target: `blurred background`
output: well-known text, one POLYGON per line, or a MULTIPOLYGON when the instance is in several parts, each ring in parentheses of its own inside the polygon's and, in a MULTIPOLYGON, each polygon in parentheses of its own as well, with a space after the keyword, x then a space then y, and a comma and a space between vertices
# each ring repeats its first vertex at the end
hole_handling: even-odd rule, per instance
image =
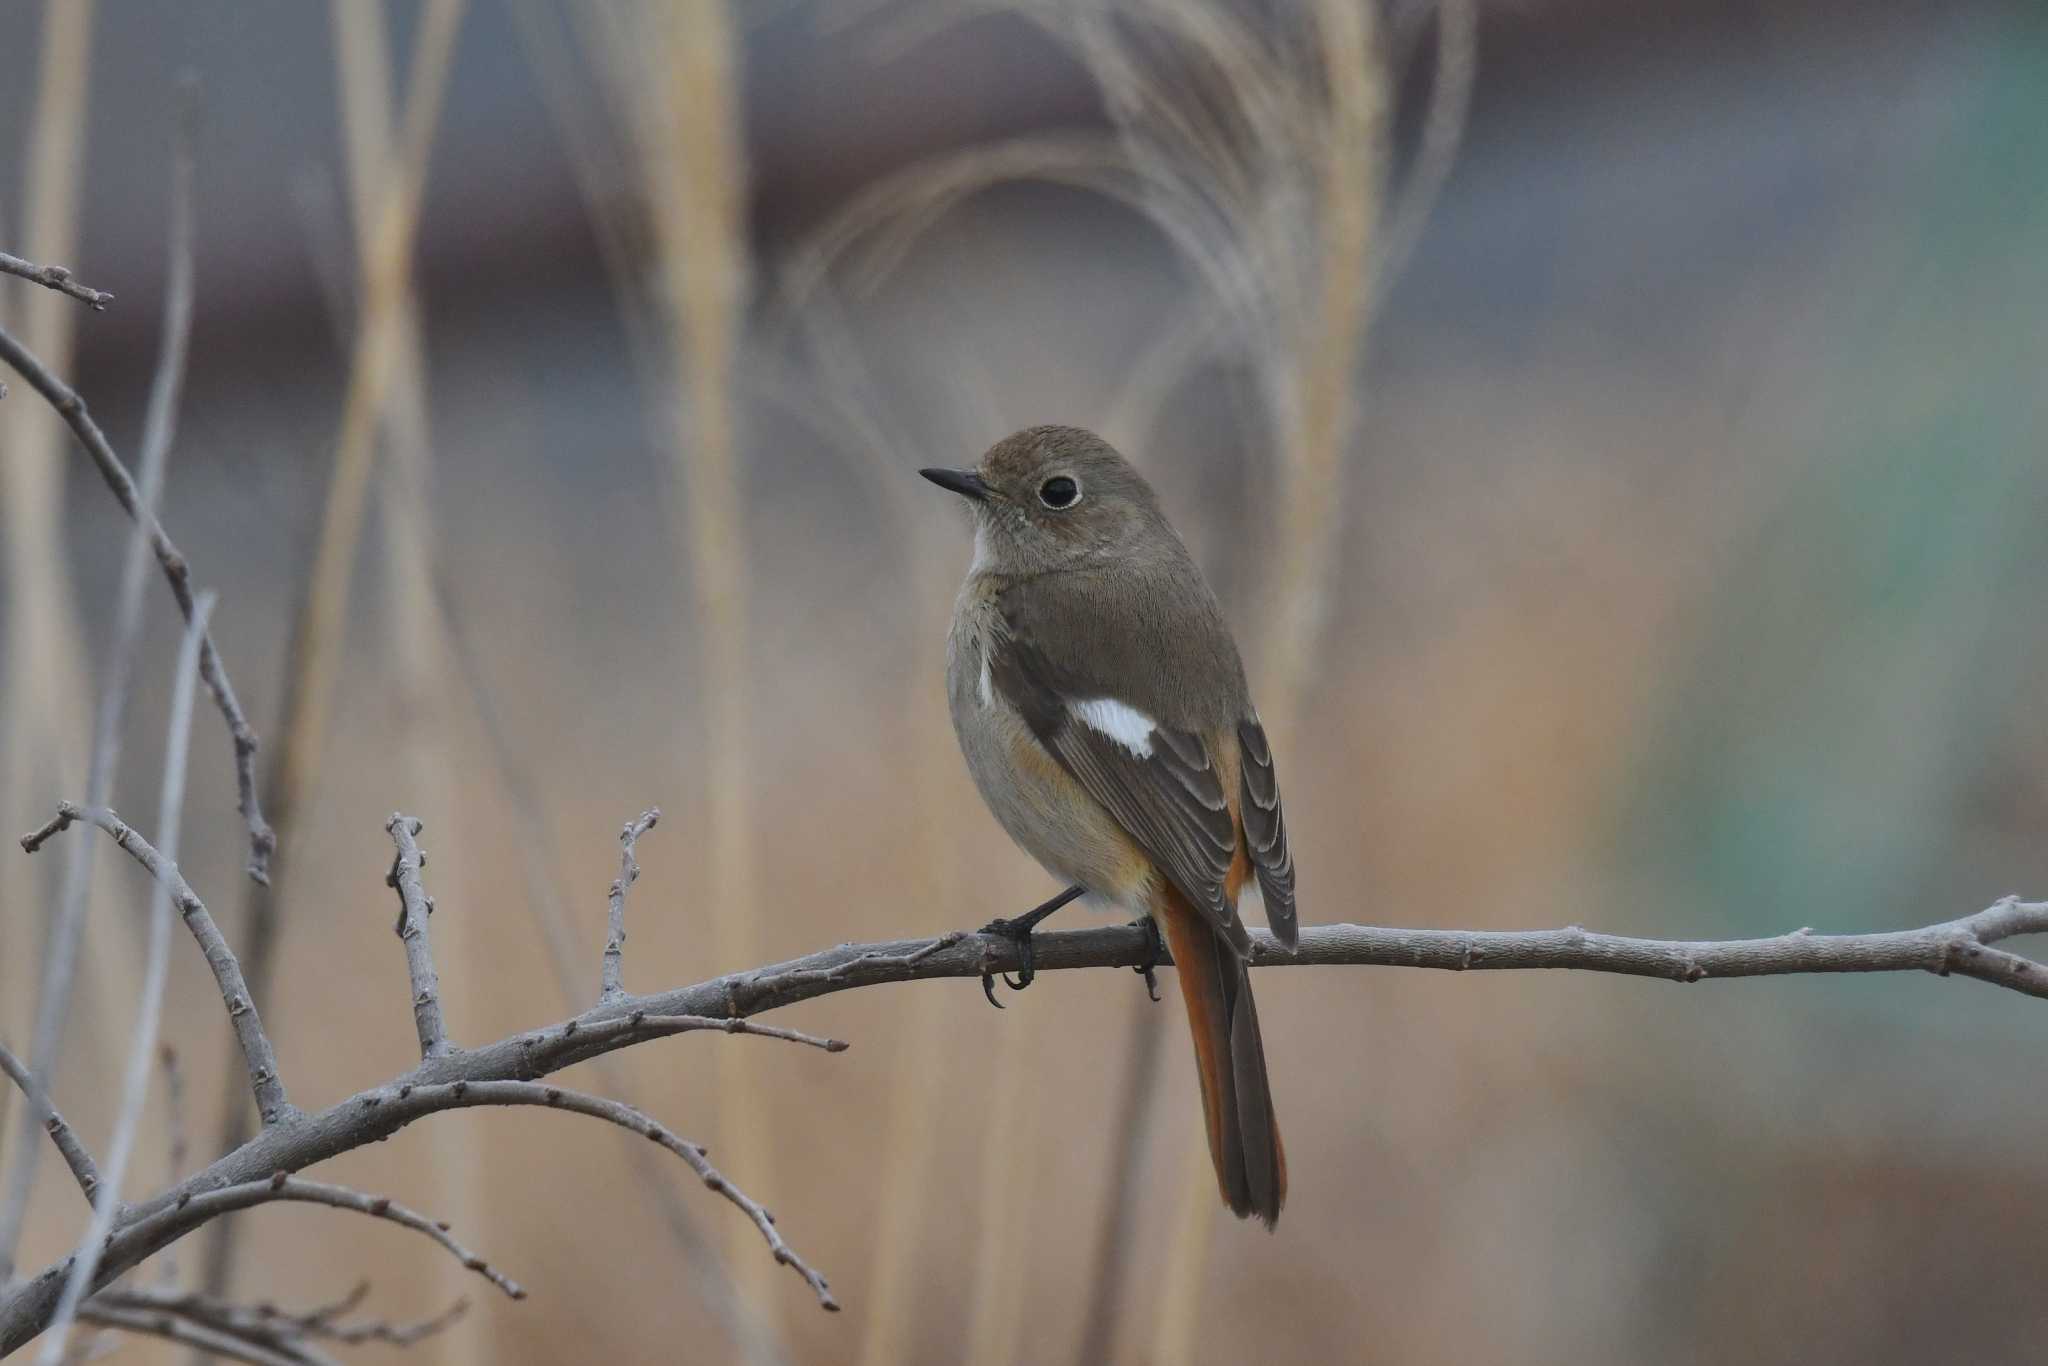
MULTIPOLYGON (((615 4, 17 2, 0 13, 0 246, 116 293, 106 313, 0 278, 0 318, 78 388, 132 461, 157 344, 178 73, 200 78, 198 322, 163 518, 219 601, 215 634, 266 747, 266 799, 285 837, 273 889, 250 887, 219 716, 197 715, 183 868, 249 962, 296 1101, 321 1106, 414 1060, 382 821, 397 807, 423 818, 445 1004, 458 1043, 557 1019, 594 1001, 618 827, 658 803, 629 917, 628 987, 666 987, 832 945, 975 926, 1052 890, 974 799, 944 715, 944 628, 968 552, 966 521, 913 473, 1045 420, 1102 429, 1147 471, 1230 609, 1283 772, 1306 920, 1708 936, 1909 928, 2048 889, 2048 389, 2048 23, 2033 5, 1165 0, 615 4)), ((370 1277, 369 1311, 398 1318, 474 1303, 411 1358, 454 1362, 2031 1361, 2048 1326, 2038 1273, 2048 1212, 2042 1003, 1923 976, 1670 984, 1598 976, 1308 969, 1259 982, 1294 1191, 1275 1235, 1219 1216, 1179 1012, 1121 973, 1054 973, 995 1013, 968 980, 840 993, 775 1018, 853 1041, 843 1056, 709 1035, 647 1045, 566 1074, 699 1138, 831 1278, 846 1312, 828 1317, 739 1217, 644 1142, 560 1116, 463 1111, 317 1170, 433 1212, 532 1291, 512 1304, 396 1228, 313 1209, 261 1209, 178 1246, 183 1283, 308 1305, 370 1277)), ((126 522, 26 384, 0 402, 0 812, 11 835, 79 796, 126 522)), ((96 1144, 109 1127, 140 966, 140 875, 104 847, 56 1101, 96 1144)), ((244 1108, 218 998, 188 941, 177 944, 165 1033, 178 1047, 195 1166, 244 1108)), ((57 857, 0 859, 0 1034, 25 1052, 57 857)), ((114 805, 149 831, 177 629, 158 582, 114 805)), ((76 1195, 44 1160, 22 1261, 40 1267, 78 1237, 76 1195)), ((167 1177, 161 1083, 131 1184, 167 1177)))

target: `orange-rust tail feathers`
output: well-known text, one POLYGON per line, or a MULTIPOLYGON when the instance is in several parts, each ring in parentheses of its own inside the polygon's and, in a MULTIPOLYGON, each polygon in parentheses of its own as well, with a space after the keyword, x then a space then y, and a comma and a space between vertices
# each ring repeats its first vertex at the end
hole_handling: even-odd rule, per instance
POLYGON ((1286 1197, 1287 1179, 1284 1149, 1274 1113, 1259 1025, 1246 963, 1203 915, 1170 887, 1156 899, 1156 919, 1171 951, 1188 1011, 1211 1155, 1224 1201, 1239 1218, 1258 1216, 1269 1228, 1274 1225, 1286 1197))

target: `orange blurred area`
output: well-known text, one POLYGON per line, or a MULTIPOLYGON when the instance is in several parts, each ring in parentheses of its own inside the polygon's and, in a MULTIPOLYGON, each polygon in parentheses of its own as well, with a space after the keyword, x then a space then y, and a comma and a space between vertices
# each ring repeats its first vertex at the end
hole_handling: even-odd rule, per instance
MULTIPOLYGON (((181 865, 240 951, 272 913, 278 954, 263 1008, 295 1100, 311 1109, 398 1074, 417 1058, 383 822, 396 809, 422 818, 444 1006, 458 1044, 557 1021, 595 1002, 620 825, 659 804, 628 909, 625 984, 651 991, 848 942, 970 929, 1055 891, 983 811, 956 752, 943 697, 945 623, 971 548, 958 508, 914 476, 1040 421, 1100 429, 1143 468, 1226 604, 1275 745, 1306 921, 1723 937, 1922 926, 2048 888, 2048 410, 2048 27, 2025 5, 1200 3, 352 4, 285 7, 102 0, 0 16, 0 246, 116 294, 106 314, 0 277, 0 322, 74 382, 132 461, 157 347, 174 81, 198 74, 198 317, 162 519, 219 601, 215 635, 268 752, 305 746, 274 889, 248 886, 227 737, 201 700, 181 865), (308 659, 311 583, 335 605, 325 654, 308 659)), ((565 1073, 698 1139, 830 1279, 845 1312, 827 1316, 741 1217, 649 1144, 570 1115, 462 1110, 312 1170, 438 1216, 531 1292, 511 1303, 419 1238, 324 1208, 235 1215, 233 1294, 308 1306, 372 1281, 364 1313, 416 1319, 468 1296, 467 1316, 417 1347, 335 1347, 348 1360, 862 1362, 2017 1362, 2037 1359, 2048 1316, 2031 1270, 2048 1199, 2041 1001, 1918 974, 1669 984, 1591 974, 1262 971, 1259 994, 1293 1193, 1274 1235, 1215 1209, 1181 1011, 1121 972, 1052 972, 993 1012, 970 980, 840 992, 774 1018, 852 1042, 843 1055, 706 1033, 646 1044, 565 1073)), ((127 522, 31 390, 12 378, 0 408, 0 816, 21 831, 82 791, 127 522)), ((55 1101, 95 1146, 111 1127, 141 966, 141 875, 103 847, 55 1101)), ((200 955, 177 942, 163 1030, 182 1058, 194 1165, 215 1156, 237 1056, 200 955)), ((25 1053, 62 859, 0 856, 0 1038, 25 1053)), ((156 582, 113 805, 151 831, 178 627, 156 582)), ((20 1261, 30 1272, 66 1255, 83 1223, 66 1171, 45 1154, 20 1261)), ((141 1196, 168 1178, 161 1084, 128 1183, 141 1196)), ((200 1282, 207 1238, 176 1246, 181 1283, 200 1282)), ((134 1338, 123 1360, 184 1354, 134 1338)))

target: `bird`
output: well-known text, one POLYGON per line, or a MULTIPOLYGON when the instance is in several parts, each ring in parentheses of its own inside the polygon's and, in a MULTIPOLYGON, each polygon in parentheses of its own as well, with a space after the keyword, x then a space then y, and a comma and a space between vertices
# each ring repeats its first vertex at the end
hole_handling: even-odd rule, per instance
POLYGON ((1287 1193, 1287 1168, 1250 979, 1251 940, 1239 913, 1241 896, 1256 887, 1274 938, 1291 954, 1298 938, 1294 875, 1272 753, 1222 608, 1143 475, 1103 438, 1078 427, 1042 424, 997 441, 973 469, 925 468, 921 476, 967 501, 974 521, 973 558, 957 598, 947 646, 948 707, 967 766, 982 798, 1009 836, 1068 889, 1025 916, 988 927, 1019 939, 1029 982, 1029 934, 1039 920, 1077 896, 1127 910, 1164 938, 1179 976, 1192 1036, 1208 1145, 1223 1200, 1233 1213, 1274 1227, 1287 1193))

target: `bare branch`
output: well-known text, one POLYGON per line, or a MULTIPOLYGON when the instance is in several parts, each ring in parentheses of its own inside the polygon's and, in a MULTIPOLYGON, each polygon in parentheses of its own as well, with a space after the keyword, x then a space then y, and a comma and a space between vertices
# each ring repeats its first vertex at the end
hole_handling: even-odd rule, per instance
POLYGON ((623 998, 625 993, 622 983, 622 957, 625 938, 624 915, 627 889, 638 880, 641 871, 635 860, 635 849, 638 839, 654 828, 660 817, 660 808, 651 808, 636 821, 625 826, 620 833, 621 855, 620 875, 611 886, 609 897, 609 933, 602 960, 602 1001, 613 1001, 623 998))
POLYGON ((283 1350, 271 1347, 261 1337, 215 1326, 167 1305, 152 1304, 142 1292, 105 1292, 81 1305, 79 1319, 104 1327, 135 1334, 155 1337, 214 1356, 257 1366, 338 1366, 331 1357, 304 1349, 283 1350))
MULTIPOLYGON (((342 1186, 310 1181, 277 1171, 270 1178, 185 1194, 126 1225, 116 1236, 114 1246, 146 1246, 152 1251, 215 1217, 264 1204, 282 1201, 318 1204, 386 1220, 429 1237, 470 1270, 480 1275, 511 1299, 524 1299, 526 1290, 451 1237, 447 1227, 385 1197, 376 1197, 342 1186)), ((251 1142, 259 1145, 267 1135, 267 1131, 251 1142)))
MULTIPOLYGON (((955 931, 930 939, 841 946, 787 962, 599 1006, 561 1023, 426 1060, 396 1081, 264 1131, 179 1184, 131 1208, 102 1254, 100 1277, 108 1281, 215 1215, 274 1198, 307 1198, 276 1173, 294 1171, 390 1136, 433 1112, 498 1101, 486 1087, 493 1082, 532 1082, 555 1071, 663 1034, 701 1028, 700 1021, 747 1017, 843 990, 910 980, 969 977, 1021 968, 1019 949, 1010 939, 955 931)), ((1877 934, 1821 935, 1804 930, 1771 938, 1721 941, 1667 941, 1598 934, 1575 927, 1527 932, 1391 929, 1345 924, 1304 927, 1297 953, 1288 954, 1264 931, 1252 935, 1255 966, 1364 965, 1469 970, 1568 968, 1678 981, 1801 973, 1916 971, 1970 976, 2034 996, 2048 997, 2048 966, 1996 946, 2006 939, 2048 931, 2048 904, 2007 898, 1975 914, 1925 927, 1877 934)), ((1149 936, 1134 926, 1116 926, 1034 936, 1037 970, 1136 966, 1154 949, 1149 936)), ((39 1332, 53 1310, 62 1263, 0 1293, 0 1354, 39 1332)))
POLYGON ((95 825, 168 889, 173 902, 199 944, 220 990, 242 1051, 257 1105, 266 1125, 276 1124, 295 1114, 278 1073, 275 1052, 242 976, 240 964, 208 911, 176 867, 109 809, 89 810, 65 801, 50 822, 21 838, 22 848, 34 854, 47 840, 79 820, 95 825))
POLYGON ((445 1088, 416 1088, 408 1095, 433 1110, 483 1106, 534 1106, 559 1109, 600 1119, 645 1137, 683 1159, 711 1191, 724 1197, 747 1215, 761 1233, 777 1262, 791 1266, 810 1286, 824 1308, 834 1311, 840 1308, 825 1279, 789 1246, 776 1228, 773 1216, 708 1162, 704 1147, 684 1140, 641 1111, 620 1102, 542 1083, 509 1081, 453 1082, 445 1088))
MULTIPOLYGON (((459 1298, 439 1314, 407 1323, 373 1320, 360 1323, 332 1323, 334 1315, 293 1317, 285 1319, 306 1336, 352 1345, 375 1342, 402 1347, 410 1346, 438 1334, 462 1319, 471 1307, 467 1298, 459 1298)), ((259 1306, 259 1313, 270 1313, 269 1306, 259 1306)))
MULTIPOLYGON (((0 327, 0 357, 47 400, 72 430, 124 510, 148 531, 152 549, 188 624, 194 610, 189 564, 153 514, 143 515, 137 486, 76 392, 59 380, 5 329, 0 327)), ((202 644, 201 673, 229 730, 234 749, 239 804, 250 842, 249 877, 267 886, 269 862, 276 845, 275 835, 263 817, 256 791, 255 762, 258 740, 240 705, 210 633, 202 644)))
MULTIPOLYGON (((288 1320, 309 1331, 324 1327, 342 1315, 352 1312, 366 1300, 371 1290, 371 1282, 367 1279, 360 1279, 343 1295, 296 1314, 289 1314, 270 1303, 266 1302, 252 1306, 249 1312, 272 1318, 288 1320)), ((224 1304, 218 1297, 202 1297, 224 1304)))
MULTIPOLYGON (((69 1125, 46 1100, 40 1109, 47 1117, 43 1124, 90 1206, 100 1180, 96 1163, 69 1125)), ((0 1044, 0 1068, 21 1090, 25 1096, 30 1096, 34 1085, 30 1072, 17 1056, 0 1044)))
POLYGON ((97 1294, 80 1312, 83 1318, 95 1307, 165 1316, 232 1337, 236 1342, 293 1362, 328 1361, 312 1344, 319 1341, 355 1345, 374 1342, 401 1347, 414 1345, 445 1330, 463 1317, 470 1307, 468 1299, 459 1299, 439 1314, 407 1324, 375 1320, 354 1323, 338 1321, 361 1305, 369 1292, 369 1281, 361 1281, 342 1299, 294 1313, 268 1303, 244 1306, 215 1296, 176 1290, 112 1289, 97 1294))
POLYGON ((86 304, 96 311, 103 311, 114 298, 114 294, 90 288, 76 281, 69 269, 59 266, 37 266, 30 262, 0 251, 0 273, 14 276, 56 291, 86 304))
POLYGON ((659 1015, 636 1011, 627 1016, 598 1022, 584 1030, 584 1038, 603 1038, 614 1034, 628 1036, 628 1043, 691 1032, 714 1031, 730 1034, 744 1034, 798 1043, 835 1053, 845 1051, 849 1046, 845 1041, 782 1027, 763 1025, 741 1017, 694 1015, 659 1015))
POLYGON ((385 882, 399 893, 401 906, 395 929, 404 946, 412 992, 412 1006, 423 1060, 443 1057, 454 1050, 448 1039, 439 999, 438 978, 433 963, 428 923, 435 905, 422 886, 420 873, 426 859, 415 839, 424 826, 417 820, 395 812, 385 825, 396 846, 393 866, 385 882))
MULTIPOLYGON (((39 1360, 48 1366, 63 1362, 70 1318, 89 1292, 101 1248, 118 1212, 128 1164, 139 1132, 157 1041, 170 954, 171 910, 168 885, 158 878, 149 897, 147 950, 135 1024, 104 1179, 95 1195, 92 1217, 75 1253, 71 1272, 39 1360)), ((174 682, 160 792, 159 819, 164 862, 173 868, 179 844, 199 646, 214 606, 215 596, 209 592, 199 596, 192 621, 183 637, 174 682)))

